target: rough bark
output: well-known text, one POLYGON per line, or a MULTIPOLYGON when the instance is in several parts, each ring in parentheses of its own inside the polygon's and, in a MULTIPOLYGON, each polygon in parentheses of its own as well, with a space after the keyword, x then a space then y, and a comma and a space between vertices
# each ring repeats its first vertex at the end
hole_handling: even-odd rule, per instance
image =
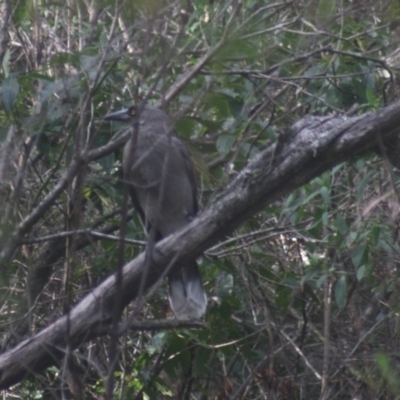
MULTIPOLYGON (((353 118, 341 117, 306 117, 295 124, 282 135, 277 143, 272 144, 247 166, 217 199, 185 228, 157 244, 152 255, 152 260, 146 272, 147 280, 144 286, 146 290, 161 277, 166 266, 173 261, 182 260, 198 255, 221 239, 264 206, 308 182, 337 164, 370 150, 378 148, 383 149, 382 144, 398 135, 400 124, 400 101, 377 112, 353 118)), ((117 291, 124 307, 138 295, 145 266, 145 255, 142 254, 124 266, 122 287, 116 290, 116 279, 115 275, 109 277, 76 305, 70 312, 34 336, 24 341, 14 348, 0 356, 0 388, 4 389, 20 381, 29 373, 36 373, 60 360, 66 349, 73 349, 85 342, 108 331, 111 319, 112 305, 117 291)))

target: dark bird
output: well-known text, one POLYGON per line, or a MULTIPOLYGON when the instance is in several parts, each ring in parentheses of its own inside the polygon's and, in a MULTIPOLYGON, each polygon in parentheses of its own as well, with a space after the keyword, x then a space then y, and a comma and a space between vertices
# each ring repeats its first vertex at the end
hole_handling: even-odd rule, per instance
MULTIPOLYGON (((132 134, 124 149, 123 160, 124 182, 129 185, 129 193, 134 207, 146 228, 148 233, 153 232, 155 240, 161 240, 184 226, 198 212, 197 188, 193 162, 185 146, 175 134, 171 119, 161 110, 153 106, 146 105, 142 108, 135 106, 109 114, 104 119, 122 121, 129 124, 132 134)), ((177 319, 199 319, 205 312, 207 304, 207 298, 204 290, 196 261, 192 261, 179 268, 176 268, 168 274, 169 284, 169 301, 172 309, 177 319)))

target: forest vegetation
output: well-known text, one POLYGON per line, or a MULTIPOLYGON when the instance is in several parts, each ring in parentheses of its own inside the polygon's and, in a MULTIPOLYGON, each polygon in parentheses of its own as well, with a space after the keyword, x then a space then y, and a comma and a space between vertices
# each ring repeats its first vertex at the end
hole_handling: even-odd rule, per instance
POLYGON ((0 5, 0 303, 0 384, 4 399, 366 399, 399 399, 400 371, 398 360, 400 296, 399 196, 400 124, 400 2, 363 0, 67 0, 61 3, 44 0, 1 0, 0 5), (111 111, 144 102, 159 106, 169 114, 195 162, 201 205, 199 214, 185 229, 154 246, 150 262, 146 256, 146 235, 124 189, 121 167, 122 148, 130 132, 102 118, 111 111), (168 287, 162 275, 166 264, 192 256, 197 256, 209 304, 204 321, 175 321, 167 300, 168 287))

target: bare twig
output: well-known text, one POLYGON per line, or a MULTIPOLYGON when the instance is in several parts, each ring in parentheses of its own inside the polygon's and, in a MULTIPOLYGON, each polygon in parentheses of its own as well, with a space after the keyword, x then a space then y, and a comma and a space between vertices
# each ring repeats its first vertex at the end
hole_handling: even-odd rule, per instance
POLYGON ((6 53, 9 40, 9 27, 12 9, 11 0, 4 0, 0 10, 1 21, 0 38, 0 65, 2 67, 5 54, 6 53))

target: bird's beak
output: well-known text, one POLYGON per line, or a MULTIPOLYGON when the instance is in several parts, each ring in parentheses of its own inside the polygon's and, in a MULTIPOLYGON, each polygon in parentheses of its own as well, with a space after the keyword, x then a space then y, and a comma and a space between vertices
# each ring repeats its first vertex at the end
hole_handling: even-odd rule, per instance
POLYGON ((105 120, 124 121, 129 121, 131 117, 130 117, 128 113, 128 109, 122 109, 124 110, 117 111, 109 114, 104 117, 105 120))

